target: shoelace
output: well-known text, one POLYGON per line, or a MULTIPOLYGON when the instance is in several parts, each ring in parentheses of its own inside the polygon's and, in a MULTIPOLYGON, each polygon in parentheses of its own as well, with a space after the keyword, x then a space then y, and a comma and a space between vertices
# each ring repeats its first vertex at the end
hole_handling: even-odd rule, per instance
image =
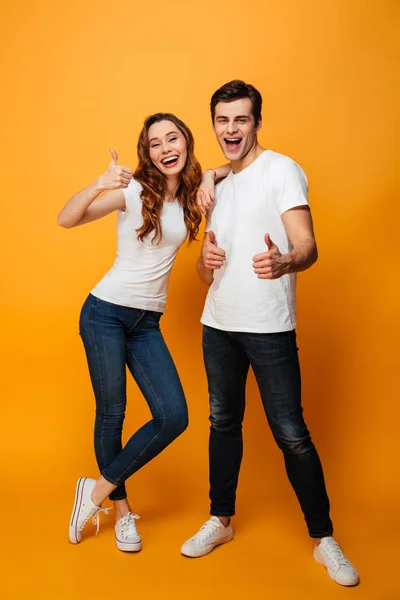
POLYGON ((100 524, 100 518, 99 520, 100 512, 101 512, 105 513, 107 516, 110 509, 111 511, 112 507, 108 507, 106 508, 100 508, 100 510, 98 510, 94 516, 92 521, 93 523, 96 527, 96 537, 97 535, 99 530, 100 524))
POLYGON ((101 512, 105 513, 107 515, 109 511, 113 507, 101 508, 94 507, 90 512, 87 517, 82 523, 81 528, 80 526, 80 531, 83 531, 84 528, 89 520, 89 519, 93 517, 92 521, 93 523, 96 527, 96 535, 98 534, 100 523, 99 517, 101 512))
POLYGON ((128 537, 132 535, 138 535, 135 521, 140 519, 139 515, 130 512, 121 519, 121 531, 124 538, 128 537))
POLYGON ((193 538, 192 537, 193 540, 204 541, 208 538, 214 533, 220 529, 220 525, 216 523, 213 521, 209 520, 204 524, 193 538))
POLYGON ((336 562, 340 565, 344 565, 349 566, 349 562, 344 555, 339 545, 336 541, 332 541, 324 546, 324 552, 328 555, 328 559, 332 560, 336 562))

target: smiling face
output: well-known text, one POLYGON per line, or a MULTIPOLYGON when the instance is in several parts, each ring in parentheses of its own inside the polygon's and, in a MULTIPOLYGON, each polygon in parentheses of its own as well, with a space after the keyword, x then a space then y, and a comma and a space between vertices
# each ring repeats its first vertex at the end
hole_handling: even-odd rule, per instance
POLYGON ((240 161, 252 150, 257 146, 257 133, 261 127, 261 120, 256 126, 252 112, 252 104, 250 98, 244 98, 229 102, 219 102, 215 107, 215 113, 213 126, 217 139, 226 158, 231 161, 240 161))
POLYGON ((154 165, 167 177, 175 177, 182 171, 185 166, 187 158, 187 145, 185 137, 178 127, 172 122, 168 120, 162 120, 151 125, 148 131, 149 147, 149 152, 150 158, 154 165))

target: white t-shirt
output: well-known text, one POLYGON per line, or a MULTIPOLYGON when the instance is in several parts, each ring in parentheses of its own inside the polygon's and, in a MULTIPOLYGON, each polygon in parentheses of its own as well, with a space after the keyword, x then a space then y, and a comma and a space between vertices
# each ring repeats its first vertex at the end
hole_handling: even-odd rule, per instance
POLYGON ((205 230, 215 232, 217 245, 226 251, 226 260, 223 267, 214 271, 214 279, 207 296, 201 322, 208 326, 227 331, 266 333, 290 331, 296 327, 296 274, 285 275, 275 280, 258 279, 252 267, 253 257, 257 254, 268 250, 263 237, 268 233, 283 255, 292 250, 281 216, 286 211, 294 207, 308 205, 307 194, 307 180, 302 168, 286 156, 267 150, 245 169, 236 174, 231 172, 216 188, 216 199, 205 230))
POLYGON ((146 310, 161 312, 165 310, 167 290, 171 270, 179 248, 188 236, 183 216, 183 208, 177 200, 172 203, 165 203, 161 214, 162 232, 162 240, 158 243, 151 244, 154 235, 154 231, 145 237, 143 241, 138 240, 136 231, 143 223, 142 212, 142 201, 140 197, 142 187, 136 180, 131 180, 130 184, 124 191, 126 206, 126 210, 118 212, 117 225, 118 242, 117 249, 117 255, 113 266, 104 277, 91 291, 93 295, 101 299, 118 305, 146 310))

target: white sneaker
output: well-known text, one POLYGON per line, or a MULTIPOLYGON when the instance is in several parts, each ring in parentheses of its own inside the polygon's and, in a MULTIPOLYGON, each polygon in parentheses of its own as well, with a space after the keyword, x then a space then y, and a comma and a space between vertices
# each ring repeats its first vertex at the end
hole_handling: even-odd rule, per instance
POLYGON ((87 478, 80 478, 77 483, 75 496, 74 507, 72 513, 69 529, 69 539, 72 544, 77 544, 81 541, 83 529, 91 517, 93 520, 93 524, 97 526, 96 535, 97 535, 99 528, 99 513, 103 511, 106 515, 111 508, 103 508, 94 504, 91 495, 96 482, 96 480, 87 478))
POLYGON ((195 536, 185 542, 180 550, 182 554, 189 557, 201 557, 211 552, 215 546, 231 541, 233 538, 233 529, 230 523, 226 528, 217 517, 213 515, 200 529, 195 535, 195 536))
POLYGON ((115 526, 116 542, 117 548, 122 551, 135 552, 141 550, 142 546, 141 539, 136 527, 136 520, 141 519, 137 514, 129 513, 117 521, 115 526))
POLYGON ((354 567, 344 555, 339 545, 334 538, 329 536, 330 537, 323 537, 319 546, 315 546, 313 554, 314 558, 321 564, 327 568, 329 576, 337 583, 344 586, 353 586, 359 584, 359 575, 354 567))

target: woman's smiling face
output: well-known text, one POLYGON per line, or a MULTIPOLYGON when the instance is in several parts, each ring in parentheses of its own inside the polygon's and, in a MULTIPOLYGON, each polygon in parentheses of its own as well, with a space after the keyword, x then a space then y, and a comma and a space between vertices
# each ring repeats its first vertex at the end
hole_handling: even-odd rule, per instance
POLYGON ((167 177, 175 176, 179 174, 185 166, 187 158, 187 147, 186 140, 183 134, 175 124, 168 120, 164 120, 151 125, 148 131, 149 147, 149 152, 150 158, 155 166, 167 177))

